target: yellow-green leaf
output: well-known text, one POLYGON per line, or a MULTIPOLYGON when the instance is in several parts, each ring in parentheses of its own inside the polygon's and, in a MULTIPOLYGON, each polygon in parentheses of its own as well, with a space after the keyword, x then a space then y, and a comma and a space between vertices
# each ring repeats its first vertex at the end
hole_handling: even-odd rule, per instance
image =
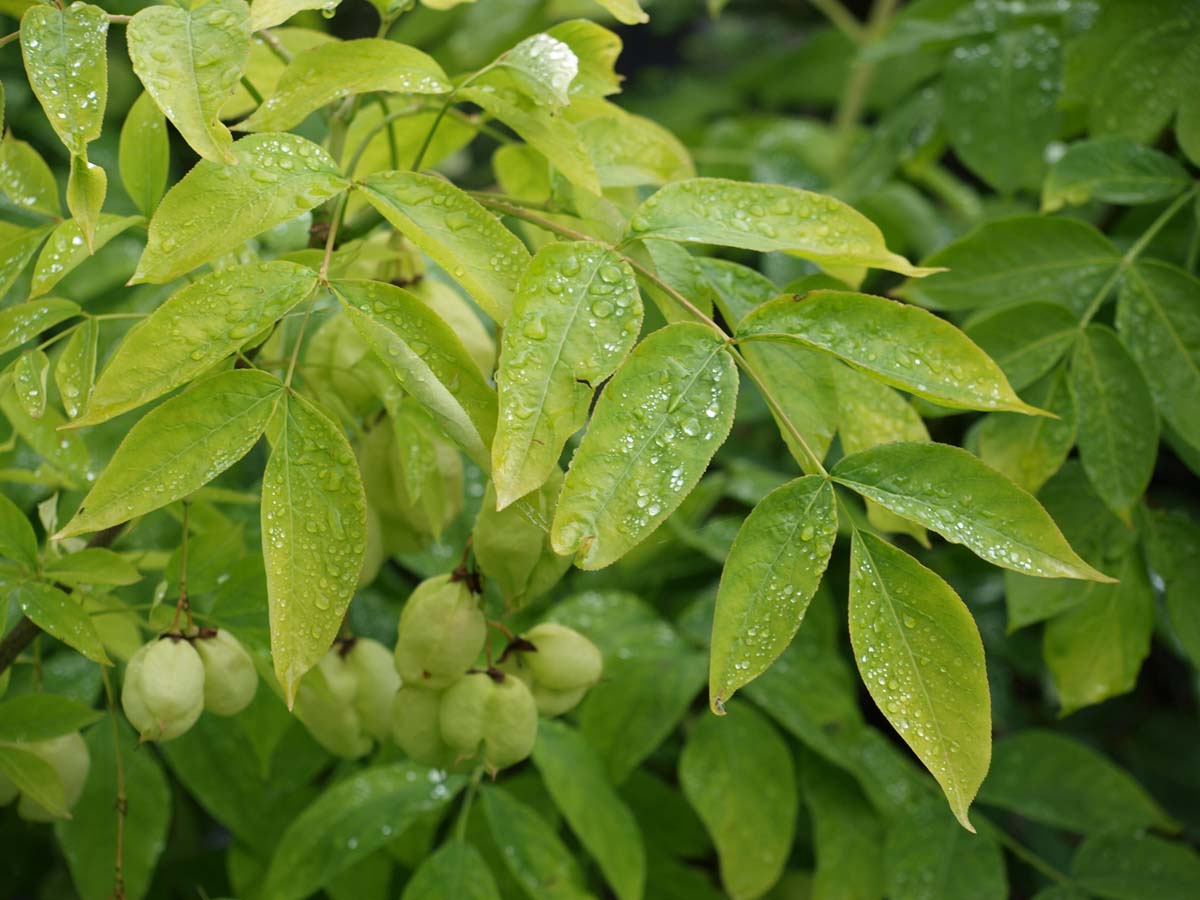
MULTIPOLYGON (((0 354, 15 348, 57 324, 80 313, 80 307, 71 300, 56 298, 46 298, 13 305, 0 310, 0 354)), ((0 231, 0 240, 5 236, 0 231)))
POLYGON ((163 195, 169 174, 170 150, 165 118, 149 94, 143 93, 131 106, 120 131, 118 163, 120 175, 126 191, 139 210, 146 216, 152 215, 163 195))
POLYGON ((1026 574, 1052 578, 1073 578, 1096 581, 1112 581, 1079 558, 1045 510, 1034 497, 966 451, 949 445, 923 442, 900 442, 882 445, 844 457, 831 471, 834 480, 899 514, 920 523, 954 543, 960 543, 993 564, 1026 574))
POLYGON ((107 191, 107 175, 104 169, 90 162, 84 156, 74 155, 71 161, 66 194, 66 203, 79 228, 88 252, 93 254, 97 248, 96 232, 99 225, 101 210, 107 191))
POLYGON ((366 503, 357 463, 343 430, 309 402, 298 396, 287 398, 279 414, 281 419, 264 476, 261 514, 263 555, 266 569, 273 667, 291 705, 301 677, 328 651, 355 590, 366 543, 366 503))
POLYGON ((785 186, 749 183, 713 178, 695 178, 669 184, 645 200, 630 221, 631 236, 738 247, 762 252, 783 251, 828 266, 868 266, 920 277, 932 271, 916 267, 887 249, 882 233, 870 220, 839 199, 785 186))
MULTIPOLYGON (((53 229, 53 225, 26 227, 7 222, 0 221, 0 297, 7 293, 45 238, 53 229)), ((0 346, 7 342, 9 336, 0 329, 0 346)))
POLYGON ((86 157, 86 145, 100 136, 107 98, 107 57, 106 38, 109 25, 107 12, 97 6, 77 2, 65 8, 48 4, 33 5, 21 18, 21 44, 27 77, 52 126, 71 154, 86 157))
MULTIPOLYGON (((82 230, 77 220, 68 220, 57 225, 35 262, 30 289, 30 298, 47 294, 59 281, 87 259, 89 252, 82 230)), ((119 216, 101 213, 96 221, 93 242, 94 249, 98 250, 127 229, 144 221, 141 216, 119 216)))
POLYGON ((26 351, 18 358, 13 371, 13 388, 18 401, 29 416, 34 419, 40 419, 46 410, 48 388, 49 360, 44 352, 37 347, 26 351))
POLYGON ((133 69, 157 105, 193 149, 204 159, 231 164, 235 163, 230 132, 218 119, 219 110, 238 84, 250 48, 251 28, 249 8, 243 0, 209 0, 190 9, 167 5, 148 6, 136 13, 125 29, 133 69))
POLYGON ((131 428, 72 519, 55 537, 60 538, 96 531, 116 525, 188 496, 238 461, 258 440, 284 392, 279 380, 260 370, 231 370, 201 381, 155 408, 131 428))
POLYGON ((243 131, 284 131, 295 126, 316 109, 350 95, 380 91, 410 95, 447 93, 452 87, 439 65, 426 54, 412 47, 389 40, 366 38, 322 44, 296 55, 280 78, 275 91, 250 117, 236 127, 243 131))
POLYGON ((111 665, 111 661, 105 652, 99 635, 90 617, 75 598, 48 584, 37 582, 28 582, 21 585, 14 591, 12 598, 20 611, 47 633, 62 641, 88 658, 103 665, 111 665))
POLYGON ((755 309, 738 325, 737 337, 797 344, 827 352, 884 382, 943 405, 958 408, 1040 413, 1017 397, 998 365, 955 326, 923 309, 867 294, 822 290, 803 295, 784 296, 755 309))
POLYGON ((475 462, 486 470, 490 467, 490 445, 496 429, 497 405, 496 395, 451 327, 430 307, 405 290, 387 283, 367 281, 334 281, 332 286, 357 331, 406 391, 422 403, 452 440, 459 444, 475 462))
POLYGON ((0 192, 6 196, 18 207, 56 217, 61 215, 61 208, 58 185, 51 170, 42 157, 30 144, 16 139, 9 130, 3 137, 0 147, 0 192))
POLYGON ((641 24, 649 21, 649 17, 639 4, 638 0, 594 0, 613 15, 617 20, 626 25, 641 24))
POLYGON ((633 271, 620 257, 600 245, 586 242, 560 242, 547 245, 533 258, 521 281, 503 337, 497 380, 501 412, 491 455, 497 500, 501 509, 540 486, 554 471, 566 440, 584 425, 595 388, 613 373, 635 342, 642 324, 642 306, 633 271))
POLYGON ((150 223, 148 243, 131 282, 164 283, 186 273, 264 231, 322 203, 348 187, 335 163, 320 147, 303 138, 288 134, 255 134, 237 141, 232 150, 238 164, 227 166, 203 159, 165 195, 150 223))
POLYGON ((647 537, 674 511, 698 482, 732 426, 738 381, 732 357, 725 350, 725 342, 710 329, 695 323, 679 323, 656 331, 637 346, 602 392, 585 435, 567 473, 552 529, 553 548, 560 554, 575 554, 578 567, 597 570, 614 562, 647 537))
POLYGON ((178 290, 126 335, 96 383, 87 406, 74 426, 95 425, 163 395, 208 370, 264 328, 270 326, 300 302, 311 296, 317 285, 317 274, 307 267, 280 261, 234 267, 209 274, 178 290))
POLYGON ((375 174, 363 179, 362 186, 367 199, 388 221, 453 277, 497 324, 503 325, 507 320, 520 277, 529 261, 529 254, 520 240, 495 217, 463 191, 438 177, 411 172, 392 171, 375 174))
POLYGON ((736 691, 766 670, 788 646, 799 627, 827 566, 837 531, 836 503, 831 484, 821 476, 811 475, 790 482, 766 495, 744 521, 731 548, 723 570, 715 606, 710 655, 709 697, 711 709, 721 715, 725 703, 736 691))
POLYGON ((991 751, 991 708, 982 643, 974 619, 955 592, 940 577, 903 552, 871 534, 854 531, 852 538, 849 614, 851 642, 862 679, 877 706, 939 782, 956 817, 965 829, 973 831, 967 811, 987 772, 991 751))

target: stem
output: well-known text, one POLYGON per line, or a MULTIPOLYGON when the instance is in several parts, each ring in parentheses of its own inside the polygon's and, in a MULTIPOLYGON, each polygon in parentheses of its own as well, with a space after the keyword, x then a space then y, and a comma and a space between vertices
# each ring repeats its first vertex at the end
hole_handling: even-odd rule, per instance
MULTIPOLYGON (((348 192, 344 192, 340 195, 331 220, 325 246, 323 259, 319 271, 319 279, 323 282, 327 281, 329 268, 339 229, 346 209, 348 192)), ((304 321, 307 322, 307 314, 304 321)))
POLYGON ((412 171, 419 171, 423 159, 442 120, 456 100, 458 92, 489 71, 497 62, 493 62, 478 70, 452 89, 439 110, 429 130, 426 135, 411 167, 412 171))
POLYGON ((860 51, 852 72, 845 85, 835 119, 835 127, 839 143, 839 167, 844 167, 847 161, 850 142, 861 115, 875 73, 876 63, 872 60, 864 59, 862 51, 868 49, 881 38, 889 23, 898 0, 875 0, 859 44, 860 51))
POLYGON ((273 33, 266 29, 262 29, 257 33, 274 55, 287 65, 292 61, 292 55, 273 33))
POLYGON ((1179 210, 1183 208, 1190 200, 1200 192, 1200 184, 1182 194, 1159 215, 1146 230, 1130 247, 1122 257, 1115 269, 1093 297, 1081 319, 1079 327, 1081 331, 1085 328, 1104 303, 1109 293, 1125 272, 1137 259, 1153 239, 1179 210))
POLYGON ((976 821, 983 826, 983 830, 990 832, 991 836, 1017 857, 1032 868, 1053 881, 1065 886, 1074 887, 1074 881, 1068 876, 1014 838, 1003 829, 976 813, 976 821))
POLYGON ((389 126, 396 120, 418 114, 426 108, 418 104, 399 110, 390 112, 384 115, 382 119, 365 134, 346 165, 345 172, 347 178, 352 178, 355 171, 372 139, 381 131, 387 127, 389 136, 389 148, 391 152, 391 161, 394 168, 399 168, 395 136, 389 126))
POLYGON ((123 869, 123 857, 125 822, 128 808, 125 779, 120 740, 119 722, 116 711, 114 693, 106 668, 100 667, 110 718, 112 724, 117 783, 116 788, 115 809, 117 813, 117 822, 114 867, 114 886, 111 895, 112 900, 125 900, 125 891, 123 869))
POLYGON ((809 475, 815 473, 827 477, 828 473, 819 458, 811 448, 799 430, 786 414, 778 400, 759 374, 740 352, 731 348, 730 351, 733 358, 759 390, 778 421, 783 425, 801 450, 808 465, 804 467, 809 475))
POLYGON ((20 35, 20 31, 18 30, 1 37, 0 38, 0 48, 18 39, 20 35))
MULTIPOLYGON (((315 293, 308 304, 295 341, 285 377, 285 387, 290 387, 295 372, 303 338, 316 300, 315 293)), ((322 269, 326 268, 323 263, 322 269)))
POLYGON ((189 628, 193 625, 187 589, 188 547, 190 501, 186 499, 182 502, 183 509, 182 522, 181 555, 179 585, 179 596, 174 617, 170 628, 170 632, 177 632, 181 614, 186 612, 187 624, 189 628))
POLYGON ((864 28, 861 22, 837 0, 811 0, 812 5, 820 11, 832 24, 854 44, 861 45, 864 39, 864 28))
POLYGON ((465 840, 466 830, 470 812, 474 798, 479 788, 484 771, 483 767, 479 766, 473 772, 466 790, 456 825, 455 833, 458 840, 465 840))
POLYGON ((255 103, 261 105, 263 101, 263 96, 256 88, 247 76, 243 75, 240 79, 240 83, 247 92, 251 96, 255 103))

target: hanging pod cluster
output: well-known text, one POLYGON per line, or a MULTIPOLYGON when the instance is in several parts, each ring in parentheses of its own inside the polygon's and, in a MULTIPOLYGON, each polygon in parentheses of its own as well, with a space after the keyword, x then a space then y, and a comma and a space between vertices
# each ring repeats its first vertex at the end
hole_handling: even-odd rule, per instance
POLYGON ((442 767, 477 761, 492 773, 522 761, 532 753, 537 734, 538 714, 557 715, 575 706, 603 671, 599 651, 585 637, 561 625, 539 625, 524 637, 513 638, 499 665, 482 670, 473 667, 487 642, 487 622, 467 580, 452 574, 426 580, 413 592, 401 616, 394 662, 403 682, 393 704, 393 736, 401 748, 418 763, 442 767))
POLYGON ((256 693, 258 680, 253 661, 239 641, 225 629, 194 629, 189 634, 169 633, 141 646, 127 664, 121 699, 125 715, 144 741, 165 741, 179 737, 191 728, 205 709, 220 716, 233 716, 247 707, 256 693))

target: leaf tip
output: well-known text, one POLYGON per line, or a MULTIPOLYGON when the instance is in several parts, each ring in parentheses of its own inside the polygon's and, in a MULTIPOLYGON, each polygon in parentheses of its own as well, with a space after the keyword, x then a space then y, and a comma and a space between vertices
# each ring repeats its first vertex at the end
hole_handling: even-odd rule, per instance
POLYGON ((710 695, 710 709, 712 713, 718 716, 725 716, 727 713, 725 706, 725 701, 727 698, 723 697, 720 692, 715 692, 710 695))

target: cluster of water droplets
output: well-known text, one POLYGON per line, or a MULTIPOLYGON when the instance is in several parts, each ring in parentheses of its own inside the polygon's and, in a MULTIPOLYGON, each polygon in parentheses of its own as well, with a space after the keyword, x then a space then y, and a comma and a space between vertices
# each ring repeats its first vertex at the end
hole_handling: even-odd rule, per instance
POLYGON ((107 90, 106 38, 109 24, 107 14, 95 6, 76 1, 65 10, 47 9, 25 19, 22 30, 22 41, 28 78, 52 125, 68 147, 75 153, 82 153, 87 143, 100 135, 107 90))
POLYGON ((569 102, 569 88, 579 72, 579 59, 567 44, 545 33, 538 33, 522 41, 504 55, 501 60, 502 64, 514 70, 535 85, 534 100, 563 104, 569 102), (550 97, 543 96, 547 90, 550 97))
POLYGON ((18 346, 46 329, 78 312, 79 306, 71 301, 54 298, 49 298, 42 300, 30 301, 14 305, 0 311, 0 353, 18 346))
POLYGON ((58 204, 57 188, 50 173, 36 152, 29 144, 15 139, 10 133, 4 140, 0 155, 0 192, 16 205, 28 209, 39 209, 50 212, 56 211, 58 204))

